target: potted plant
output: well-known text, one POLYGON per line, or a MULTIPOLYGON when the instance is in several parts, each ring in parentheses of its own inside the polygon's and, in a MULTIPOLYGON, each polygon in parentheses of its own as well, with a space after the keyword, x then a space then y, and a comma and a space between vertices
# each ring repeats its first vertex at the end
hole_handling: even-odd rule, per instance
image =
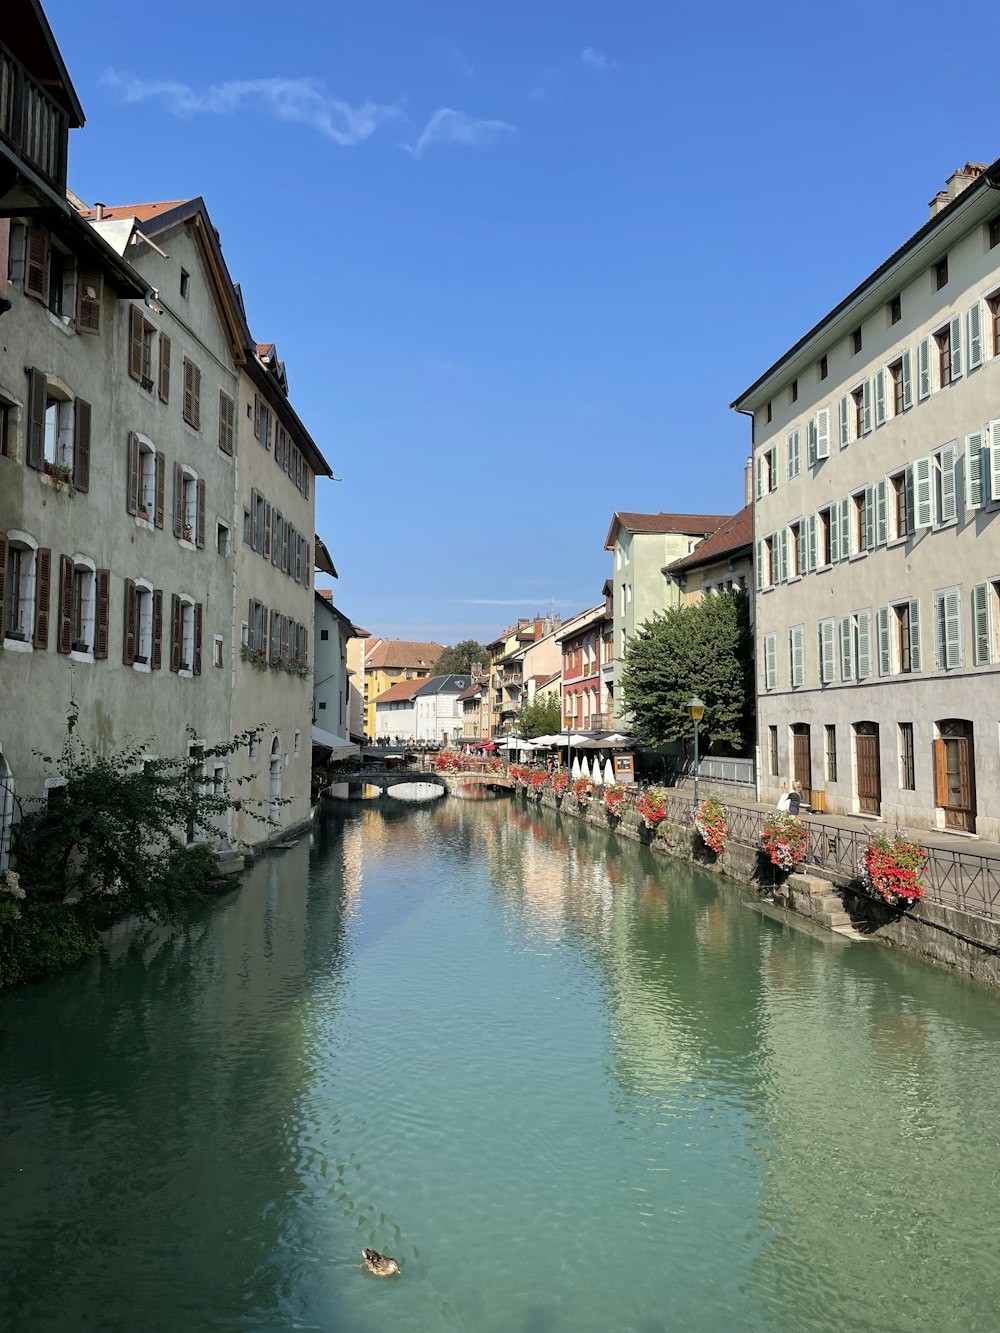
POLYGON ((192 541, 192 528, 190 524, 185 524, 182 526, 181 533, 182 539, 189 541, 192 541))
POLYGON ((728 830, 724 809, 721 802, 711 797, 699 804, 693 822, 704 844, 717 854, 722 852, 728 830))
POLYGON ((786 813, 774 812, 766 817, 760 839, 760 846, 774 866, 783 870, 791 870, 802 858, 807 844, 807 832, 805 824, 799 819, 786 813))
POLYGON ((144 502, 140 501, 137 507, 137 512, 138 516, 145 519, 149 517, 149 511, 147 506, 144 502))
POLYGON ((927 852, 920 843, 908 841, 897 831, 894 835, 880 834, 875 835, 858 860, 858 872, 865 890, 891 906, 905 908, 922 899, 925 891, 923 877, 927 864, 927 852))

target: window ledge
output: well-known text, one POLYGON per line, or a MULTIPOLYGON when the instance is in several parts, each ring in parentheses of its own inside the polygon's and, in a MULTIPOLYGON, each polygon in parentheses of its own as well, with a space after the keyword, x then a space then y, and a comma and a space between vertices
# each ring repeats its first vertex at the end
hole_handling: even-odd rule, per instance
POLYGON ((195 542, 186 538, 177 538, 178 544, 181 548, 194 551, 198 549, 195 542))
POLYGON ((801 581, 802 575, 797 574, 789 577, 786 581, 789 584, 793 584, 801 581))
POLYGON ((193 679, 193 671, 189 668, 181 668, 176 673, 179 677, 187 679, 193 679))
POLYGON ((151 673, 151 665, 147 662, 145 663, 133 662, 132 665, 133 670, 142 673, 151 673))
POLYGON ((898 536, 887 541, 886 545, 886 549, 891 549, 900 546, 905 545, 910 539, 908 535, 898 536))
POLYGON ((848 558, 848 562, 851 563, 864 559, 868 556, 869 552, 866 549, 865 551, 852 552, 848 558))
POLYGON ((70 660, 74 662, 87 663, 93 663, 95 659, 92 649, 86 652, 71 651, 69 655, 70 660))
POLYGON ((3 650, 10 652, 33 652, 33 646, 30 640, 17 640, 4 637, 3 643, 3 650))
POLYGON ((155 527, 153 520, 137 514, 134 517, 136 526, 143 529, 154 531, 155 527))
POLYGON ((61 479, 57 479, 42 469, 31 469, 36 471, 36 474, 43 485, 48 486, 59 492, 63 492, 71 496, 76 494, 75 488, 71 480, 61 479))
POLYGON ((50 323, 61 332, 69 336, 75 336, 76 332, 75 322, 71 317, 55 315, 46 307, 45 312, 50 323))
POLYGON ((957 515, 955 518, 944 521, 939 521, 934 524, 933 531, 942 531, 954 528, 956 528, 958 524, 957 515))

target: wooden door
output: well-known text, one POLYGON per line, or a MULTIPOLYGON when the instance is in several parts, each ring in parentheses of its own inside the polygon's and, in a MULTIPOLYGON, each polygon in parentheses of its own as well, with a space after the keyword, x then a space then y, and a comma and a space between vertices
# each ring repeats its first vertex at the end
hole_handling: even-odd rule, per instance
POLYGON ((945 827, 968 832, 975 832, 976 806, 974 749, 971 722, 953 721, 940 724, 941 738, 935 742, 935 769, 937 792, 937 803, 944 809, 945 827))
POLYGON ((793 728, 793 779, 800 784, 802 801, 807 804, 811 803, 812 796, 811 787, 811 748, 810 727, 805 724, 796 724, 793 728))
POLYGON ((880 760, 878 728, 876 724, 865 723, 856 725, 855 732, 859 808, 862 813, 879 814, 881 801, 880 760))

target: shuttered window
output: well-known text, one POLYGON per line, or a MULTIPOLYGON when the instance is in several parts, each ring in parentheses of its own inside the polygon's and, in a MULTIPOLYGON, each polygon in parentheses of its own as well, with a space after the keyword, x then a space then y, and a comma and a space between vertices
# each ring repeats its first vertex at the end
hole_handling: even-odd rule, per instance
POLYGON ((984 464, 983 431, 976 431, 965 436, 965 505, 967 509, 981 508, 985 504, 984 484, 984 464))
POLYGON ((959 588, 954 587, 935 592, 935 662, 938 670, 949 670, 961 667, 963 655, 961 616, 961 597, 959 588))
POLYGON ((846 616, 839 621, 839 638, 841 679, 844 683, 854 679, 853 625, 851 616, 846 616))
POLYGON ((841 449, 846 448, 850 442, 850 400, 849 395, 845 395, 840 398, 838 411, 839 421, 839 441, 841 449))
POLYGON ((79 491, 85 492, 89 491, 91 439, 91 427, 92 409, 90 403, 77 397, 75 402, 74 419, 74 441, 72 466, 74 487, 79 491))
POLYGON ((914 514, 914 524, 917 528, 933 526, 934 516, 933 459, 929 457, 916 459, 913 466, 914 514))
POLYGON ((219 399, 219 448, 228 455, 232 456, 234 452, 235 410, 234 401, 228 394, 220 390, 219 399))
POLYGON ((929 338, 924 338, 918 345, 918 399, 922 401, 928 397, 932 390, 931 376, 930 343, 929 338))
POLYGON ((938 451, 934 457, 935 464, 937 512, 938 522, 942 524, 954 521, 957 516, 957 495, 955 465, 956 452, 953 444, 949 444, 938 451))
POLYGON ((1000 419, 989 422, 987 429, 989 499, 994 503, 1000 502, 1000 419))
POLYGON ((836 655, 835 642, 835 623, 832 617, 819 621, 819 648, 820 678, 821 684, 831 684, 836 677, 835 659, 836 655))
POLYGON ((26 258, 24 284, 24 294, 37 298, 47 304, 49 296, 49 241, 48 234, 40 230, 29 227, 26 234, 26 258))
POLYGON ((804 681, 804 627, 800 625, 792 627, 789 631, 790 684, 792 688, 801 687, 804 681))
POLYGON ((151 392, 153 388, 153 343, 156 329, 144 316, 138 307, 131 305, 129 309, 129 329, 128 372, 131 378, 139 382, 141 387, 151 392))
POLYGON ((777 663, 776 634, 770 632, 764 636, 764 662, 765 690, 775 689, 777 685, 777 663))
POLYGON ((170 385, 171 351, 171 339, 165 334, 161 333, 159 341, 159 398, 165 403, 169 403, 170 385))
POLYGON ((800 431, 796 429, 788 434, 786 440, 787 464, 787 476, 789 480, 798 476, 800 471, 800 431))
POLYGON ((983 583, 973 587, 971 599, 972 619, 973 661, 976 666, 988 665, 992 660, 993 631, 991 622, 995 599, 995 595, 991 584, 983 583))
POLYGON ((855 617, 857 637, 857 678, 861 680, 869 678, 872 674, 871 611, 867 609, 855 612, 855 617))
POLYGON ((968 368, 970 372, 980 366, 983 361, 982 316, 981 302, 977 300, 970 308, 967 315, 967 332, 968 368))
POLYGON ((81 269, 78 275, 76 322, 78 331, 96 335, 101 333, 101 316, 103 293, 103 275, 97 271, 81 269))
POLYGON ((199 367, 186 356, 183 360, 183 406, 182 411, 183 419, 195 429, 200 429, 200 397, 201 375, 199 367))
POLYGON ((886 606, 878 609, 876 617, 876 631, 878 655, 878 669, 880 677, 892 674, 890 608, 886 606))
POLYGON ((876 428, 885 424, 887 417, 886 386, 886 372, 883 367, 877 371, 874 381, 874 404, 875 424, 876 428))

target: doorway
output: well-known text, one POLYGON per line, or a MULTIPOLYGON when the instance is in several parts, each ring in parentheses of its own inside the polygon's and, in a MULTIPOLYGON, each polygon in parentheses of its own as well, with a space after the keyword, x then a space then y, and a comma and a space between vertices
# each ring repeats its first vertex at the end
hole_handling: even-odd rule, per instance
POLYGON ((859 722, 854 725, 856 754, 857 790, 860 813, 880 815, 881 801, 879 725, 873 722, 859 722))
POLYGON ((268 817, 270 822, 274 825, 280 824, 281 769, 282 763, 280 745, 280 738, 276 735, 272 741, 269 777, 268 817))
POLYGON ((976 803, 973 723, 963 719, 948 719, 938 723, 939 739, 935 740, 935 770, 936 804, 943 808, 945 828, 975 833, 976 803))
POLYGON ((811 739, 809 724, 794 724, 792 728, 793 750, 793 781, 800 784, 803 804, 812 804, 811 778, 811 739))

